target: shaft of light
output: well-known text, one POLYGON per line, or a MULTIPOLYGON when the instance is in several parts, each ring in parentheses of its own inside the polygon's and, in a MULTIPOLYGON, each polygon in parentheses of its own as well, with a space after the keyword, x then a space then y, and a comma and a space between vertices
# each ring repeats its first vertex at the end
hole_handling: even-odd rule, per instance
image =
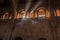
POLYGON ((32 10, 31 13, 34 11, 35 11, 36 8, 41 5, 42 1, 39 1, 32 10))
POLYGON ((28 0, 27 5, 26 3, 25 11, 27 12, 31 4, 31 0, 28 0))

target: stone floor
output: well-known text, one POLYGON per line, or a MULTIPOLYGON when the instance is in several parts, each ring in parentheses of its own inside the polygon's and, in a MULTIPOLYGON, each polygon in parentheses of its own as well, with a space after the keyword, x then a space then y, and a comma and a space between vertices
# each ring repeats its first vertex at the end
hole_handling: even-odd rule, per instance
MULTIPOLYGON (((58 26, 56 32, 57 30, 57 37, 55 33, 53 33, 55 32, 50 30, 52 30, 52 28, 54 29, 53 30, 55 29, 53 28, 55 27, 50 28, 52 27, 49 25, 49 21, 41 21, 37 20, 39 21, 33 20, 20 20, 20 22, 15 22, 14 24, 12 23, 6 22, 8 23, 0 23, 0 38, 2 38, 4 40, 9 40, 10 36, 12 37, 11 38, 11 40, 15 40, 20 38, 20 40, 23 40, 21 39, 26 40, 40 40, 40 38, 43 38, 41 40, 43 39, 50 40, 56 40, 58 37, 58 40, 60 39, 60 30, 59 32, 60 28, 60 24, 59 27, 58 26), (12 30, 13 26, 15 27, 13 31, 13 33, 12 30), (12 35, 13 36, 11 36, 11 31, 12 33, 12 35)), ((54 26, 54 24, 52 25, 54 26)))

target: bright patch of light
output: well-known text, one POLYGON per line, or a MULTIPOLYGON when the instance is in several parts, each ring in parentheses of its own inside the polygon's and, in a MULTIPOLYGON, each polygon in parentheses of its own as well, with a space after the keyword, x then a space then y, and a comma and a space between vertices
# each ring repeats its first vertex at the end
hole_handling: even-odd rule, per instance
POLYGON ((23 18, 22 20, 26 20, 30 17, 27 16, 26 17, 24 13, 23 18))
POLYGON ((39 17, 45 17, 45 15, 39 15, 39 17))
POLYGON ((28 16, 24 16, 27 14, 24 14, 23 16, 23 20, 25 18, 30 18, 28 16))
POLYGON ((27 15, 26 18, 29 18, 27 15))
POLYGON ((37 19, 44 19, 45 17, 45 15, 39 15, 39 18, 37 19))
POLYGON ((23 20, 25 17, 25 15, 23 15, 23 20))

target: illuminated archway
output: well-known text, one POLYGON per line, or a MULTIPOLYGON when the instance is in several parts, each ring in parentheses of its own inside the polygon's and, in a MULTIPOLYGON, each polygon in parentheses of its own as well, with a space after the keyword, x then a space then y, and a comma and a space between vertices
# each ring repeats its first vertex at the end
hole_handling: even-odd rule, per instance
POLYGON ((47 10, 43 7, 41 7, 37 9, 37 18, 41 19, 45 19, 46 11, 47 10))
POLYGON ((25 10, 23 9, 21 10, 19 10, 17 15, 17 19, 22 18, 24 14, 25 10))
POLYGON ((42 7, 41 7, 37 9, 35 15, 36 16, 38 17, 36 18, 42 19, 46 19, 50 17, 50 13, 49 12, 46 8, 42 7))
POLYGON ((18 12, 17 16, 17 20, 19 18, 28 18, 28 16, 25 10, 23 9, 22 9, 18 12))

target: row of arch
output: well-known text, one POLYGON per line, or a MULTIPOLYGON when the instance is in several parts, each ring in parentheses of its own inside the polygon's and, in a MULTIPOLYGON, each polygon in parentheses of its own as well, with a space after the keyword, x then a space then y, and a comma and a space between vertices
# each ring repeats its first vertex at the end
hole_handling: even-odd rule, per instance
MULTIPOLYGON (((30 12, 26 12, 24 11, 26 10, 22 9, 18 11, 14 14, 14 19, 25 18, 23 17, 32 18, 44 18, 49 19, 50 18, 50 14, 49 10, 44 8, 45 7, 41 7, 36 10, 34 12, 33 10, 30 12), (16 14, 17 14, 17 15, 16 16, 16 14), (28 15, 25 15, 26 14, 28 15)), ((1 15, 1 19, 12 19, 12 14, 8 15, 10 14, 7 12, 5 12, 4 15, 1 15)), ((57 10, 54 10, 54 15, 57 16, 55 15, 60 16, 60 10, 59 9, 55 9, 57 10)))

